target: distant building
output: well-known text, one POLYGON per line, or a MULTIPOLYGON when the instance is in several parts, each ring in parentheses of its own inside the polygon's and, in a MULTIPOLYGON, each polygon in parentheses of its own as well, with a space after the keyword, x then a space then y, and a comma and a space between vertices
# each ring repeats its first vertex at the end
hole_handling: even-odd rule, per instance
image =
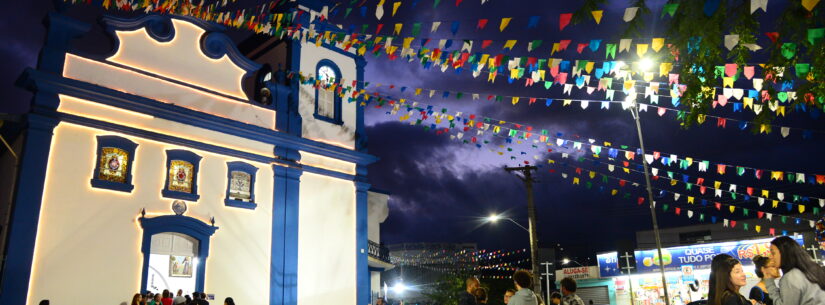
MULTIPOLYGON (((768 226, 764 224, 765 220, 750 219, 736 220, 740 223, 751 223, 751 228, 746 231, 743 229, 733 229, 724 227, 721 220, 714 224, 709 221, 707 223, 701 224, 660 229, 660 236, 663 247, 668 247, 684 245, 690 245, 715 242, 745 240, 763 238, 771 236, 768 226), (753 226, 757 223, 761 224, 760 232, 757 232, 753 226)), ((794 221, 789 220, 784 225, 778 218, 774 218, 769 227, 775 229, 775 234, 779 235, 784 231, 791 235, 798 233, 804 236, 812 234, 813 230, 807 223, 800 225, 795 224, 794 221)), ((652 230, 636 231, 636 249, 648 249, 656 247, 655 238, 652 230)), ((808 214, 800 217, 811 219, 817 218, 815 216, 808 214)))

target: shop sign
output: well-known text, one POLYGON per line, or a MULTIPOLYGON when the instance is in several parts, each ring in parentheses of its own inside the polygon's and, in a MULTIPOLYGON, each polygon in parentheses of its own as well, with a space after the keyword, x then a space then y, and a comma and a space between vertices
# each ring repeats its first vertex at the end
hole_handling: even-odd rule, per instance
MULTIPOLYGON (((665 271, 682 271, 682 266, 689 265, 698 270, 709 269, 713 257, 719 254, 728 254, 739 260, 744 265, 753 265, 752 259, 757 255, 770 255, 770 239, 744 241, 707 244, 666 248, 662 249, 662 261, 665 271)), ((636 269, 632 273, 648 273, 659 272, 659 261, 658 250, 635 250, 636 269)), ((602 254, 597 256, 600 277, 608 277, 621 275, 618 263, 618 257, 616 252, 602 254)), ((802 244, 802 236, 792 236, 798 243, 802 244)))
POLYGON ((682 281, 685 282, 693 282, 695 278, 694 275, 694 266, 692 265, 683 265, 681 266, 682 276, 682 281))
POLYGON ((564 269, 556 271, 556 279, 560 280, 566 277, 569 277, 577 280, 584 279, 599 278, 599 271, 598 267, 594 266, 585 266, 581 267, 565 268, 564 269))

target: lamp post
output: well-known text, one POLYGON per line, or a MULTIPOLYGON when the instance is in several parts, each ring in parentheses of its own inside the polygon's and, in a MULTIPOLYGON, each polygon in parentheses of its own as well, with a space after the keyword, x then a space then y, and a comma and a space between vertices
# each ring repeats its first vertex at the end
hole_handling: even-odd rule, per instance
MULTIPOLYGON (((484 219, 487 221, 493 223, 497 222, 499 220, 507 220, 513 223, 522 229, 528 232, 530 238, 531 260, 533 271, 532 270, 534 281, 534 291, 537 295, 541 295, 541 282, 540 282, 538 265, 537 256, 537 242, 535 238, 535 232, 525 227, 517 222, 511 218, 502 216, 498 214, 492 214, 484 219)), ((532 229, 535 229, 535 226, 531 226, 532 229)))
MULTIPOLYGON (((655 210, 649 167, 645 159, 645 149, 642 131, 640 124, 639 105, 636 100, 636 95, 635 91, 628 95, 626 101, 631 103, 630 109, 635 122, 640 147, 642 154, 642 161, 649 203, 649 208, 651 213, 654 235, 656 242, 661 276, 666 305, 670 305, 668 290, 663 261, 662 246, 657 218, 655 210)), ((648 70, 653 67, 653 62, 649 59, 645 58, 640 63, 642 70, 648 70)))

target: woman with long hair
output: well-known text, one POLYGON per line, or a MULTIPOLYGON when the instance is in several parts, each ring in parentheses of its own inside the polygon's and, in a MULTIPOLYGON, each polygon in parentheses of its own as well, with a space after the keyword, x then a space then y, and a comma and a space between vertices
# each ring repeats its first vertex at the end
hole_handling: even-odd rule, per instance
POLYGON ((767 290, 766 281, 773 281, 772 279, 766 280, 765 276, 766 269, 770 267, 768 266, 770 258, 768 257, 756 255, 753 259, 755 270, 756 275, 760 278, 760 282, 757 283, 751 290, 749 294, 749 298, 757 301, 763 304, 768 305, 773 305, 773 303, 769 296, 769 294, 767 290))
POLYGON ((771 243, 771 255, 769 267, 765 269, 766 286, 774 305, 818 305, 825 304, 825 268, 818 265, 794 239, 786 236, 775 238, 771 243), (780 278, 778 269, 782 269, 782 274, 778 288, 773 279, 780 278))
POLYGON ((709 286, 709 291, 713 291, 709 296, 708 305, 752 305, 753 303, 740 294, 739 290, 746 285, 746 277, 741 264, 738 260, 728 255, 718 259, 716 257, 712 263, 710 276, 713 286, 709 286))
POLYGON ((131 305, 141 305, 143 297, 140 293, 135 293, 133 297, 131 303, 131 305))
POLYGON ((728 259, 733 259, 733 257, 727 254, 720 254, 713 257, 711 264, 711 272, 709 278, 709 282, 708 287, 709 287, 707 300, 710 301, 715 299, 716 293, 714 289, 716 280, 715 279, 715 275, 714 270, 719 270, 724 262, 728 259))

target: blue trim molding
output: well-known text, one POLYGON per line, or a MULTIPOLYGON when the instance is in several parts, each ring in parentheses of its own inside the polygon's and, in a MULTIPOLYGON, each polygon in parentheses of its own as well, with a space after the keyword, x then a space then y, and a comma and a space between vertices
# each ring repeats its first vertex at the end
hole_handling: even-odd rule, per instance
POLYGON ((200 197, 198 194, 199 164, 202 157, 192 152, 184 150, 167 150, 166 170, 164 173, 166 180, 162 193, 162 197, 193 201, 197 201, 200 197), (171 190, 169 189, 170 183, 171 162, 176 160, 185 161, 193 165, 191 176, 191 193, 171 190))
POLYGON ((270 305, 298 305, 298 289, 297 285, 298 277, 298 238, 300 177, 303 171, 298 168, 273 165, 274 177, 274 190, 272 220, 272 234, 270 276, 270 305))
POLYGON ((8 237, 6 245, 6 257, 3 263, 0 296, 0 304, 26 304, 34 256, 34 252, 47 170, 54 127, 59 123, 56 119, 35 114, 27 114, 28 127, 21 156, 10 220, 8 227, 8 237))
POLYGON ((225 205, 228 206, 255 210, 254 209, 258 206, 255 202, 255 191, 256 175, 258 168, 250 164, 238 161, 233 161, 231 162, 227 162, 227 183, 225 205), (232 173, 238 171, 248 174, 250 176, 249 187, 250 197, 248 200, 234 199, 230 196, 230 192, 232 181, 232 173))
MULTIPOLYGON (((97 136, 97 156, 95 160, 95 166, 91 182, 92 187, 101 188, 125 192, 131 192, 134 188, 132 181, 132 172, 133 166, 136 156, 135 151, 138 144, 119 136, 108 135, 106 136, 97 136), (107 180, 99 179, 101 168, 101 160, 103 156, 103 149, 112 147, 122 150, 127 154, 126 173, 125 182, 121 183, 107 180)), ((124 166, 122 163, 120 166, 124 166)))
POLYGON ((138 219, 143 230, 142 243, 141 249, 143 256, 143 264, 141 278, 141 287, 140 291, 146 291, 151 245, 151 237, 156 234, 168 232, 184 234, 198 240, 198 248, 197 252, 199 263, 197 269, 195 291, 204 291, 206 259, 209 253, 210 238, 218 228, 212 225, 209 225, 195 218, 179 215, 166 215, 149 218, 143 217, 138 219))
MULTIPOLYGON (((342 98, 333 89, 333 116, 329 117, 319 114, 318 110, 319 106, 319 96, 320 90, 327 90, 325 89, 320 89, 321 85, 319 84, 314 86, 315 88, 315 94, 314 113, 313 115, 315 119, 325 121, 334 124, 339 125, 343 124, 342 117, 342 98)), ((331 68, 335 74, 334 83, 337 87, 341 85, 342 74, 340 69, 334 61, 327 59, 322 59, 316 64, 315 75, 316 82, 320 77, 320 69, 325 66, 331 68)))
MULTIPOLYGON (((356 120, 355 143, 355 147, 356 151, 365 153, 366 151, 368 140, 365 129, 364 117, 364 113, 366 105, 362 106, 357 98, 355 101, 356 105, 356 120)), ((367 63, 364 58, 359 56, 360 57, 355 58, 356 68, 356 86, 355 90, 359 93, 362 88, 363 90, 365 67, 367 63)))
POLYGON ((368 262, 368 194, 370 186, 365 177, 360 177, 354 182, 356 190, 356 285, 357 289, 356 300, 356 305, 367 305, 371 303, 371 293, 370 276, 368 262))

